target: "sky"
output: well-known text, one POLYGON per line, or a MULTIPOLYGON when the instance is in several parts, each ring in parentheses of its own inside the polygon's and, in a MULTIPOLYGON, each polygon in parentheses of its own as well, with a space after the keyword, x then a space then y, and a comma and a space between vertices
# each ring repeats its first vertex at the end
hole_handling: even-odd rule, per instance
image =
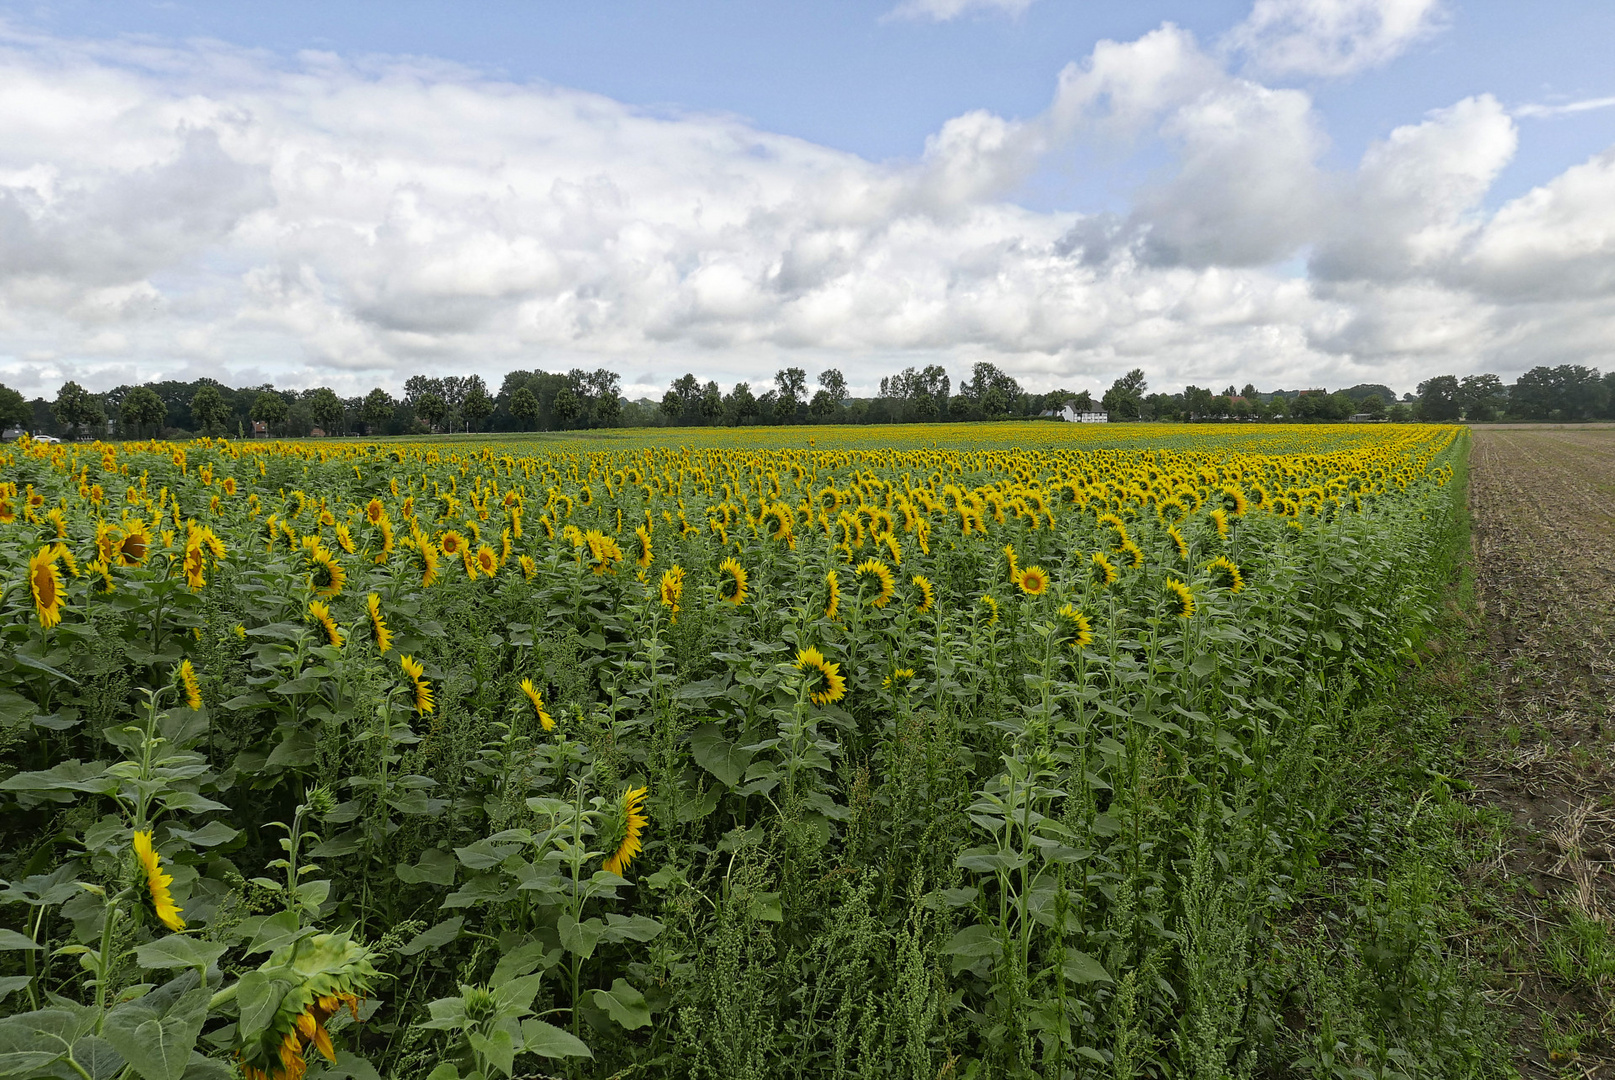
POLYGON ((99 391, 124 383, 210 376, 230 384, 399 390, 409 375, 481 373, 495 387, 509 369, 612 368, 629 396, 658 396, 677 375, 766 385, 783 366, 841 370, 856 395, 903 367, 942 364, 958 382, 976 361, 991 361, 1032 389, 1101 390, 1134 366, 1158 389, 1254 383, 1263 389, 1383 383, 1402 393, 1435 374, 1493 371, 1509 379, 1540 363, 1615 367, 1615 5, 1571 0, 1191 0, 1118 4, 1086 0, 822 0, 816 3, 301 2, 0 1, 0 383, 49 398, 67 378, 99 391))

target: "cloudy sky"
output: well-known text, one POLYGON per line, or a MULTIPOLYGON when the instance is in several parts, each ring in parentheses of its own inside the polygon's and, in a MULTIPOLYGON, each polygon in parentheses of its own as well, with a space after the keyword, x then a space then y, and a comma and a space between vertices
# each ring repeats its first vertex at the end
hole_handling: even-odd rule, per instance
POLYGON ((1508 378, 1536 364, 1615 366, 1615 12, 1608 0, 1176 0, 893 0, 437 3, 0 1, 0 382, 49 397, 67 377, 99 390, 126 382, 211 375, 230 383, 398 389, 408 375, 610 366, 632 396, 660 392, 675 375, 766 382, 779 367, 841 368, 856 394, 906 365, 996 363, 1034 389, 1100 389, 1139 366, 1156 388, 1253 382, 1265 389, 1383 382, 1402 392, 1432 374, 1494 371, 1508 378))

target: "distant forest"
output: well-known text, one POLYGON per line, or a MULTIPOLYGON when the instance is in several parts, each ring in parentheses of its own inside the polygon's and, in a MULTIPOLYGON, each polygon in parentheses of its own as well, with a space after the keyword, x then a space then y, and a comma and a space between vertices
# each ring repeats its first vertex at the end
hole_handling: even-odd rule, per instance
POLYGON ((69 380, 52 400, 31 400, 0 384, 0 428, 66 437, 251 436, 257 421, 274 437, 325 435, 415 435, 458 431, 515 432, 625 427, 912 423, 1045 418, 1064 410, 1107 412, 1112 421, 1335 422, 1354 418, 1397 421, 1580 421, 1615 418, 1615 374, 1576 365, 1533 368, 1510 386, 1493 374, 1433 377, 1399 400, 1387 386, 1363 384, 1332 392, 1322 388, 1260 391, 1251 385, 1151 393, 1141 369, 1122 375, 1097 401, 1089 391, 1025 392, 1017 381, 990 363, 979 363, 956 386, 942 367, 910 368, 881 380, 876 398, 853 398, 839 369, 823 370, 811 387, 804 368, 783 368, 768 387, 739 381, 726 391, 689 373, 673 381, 660 400, 623 398, 616 372, 512 370, 495 393, 480 375, 409 378, 399 399, 379 387, 362 396, 343 398, 327 387, 296 391, 265 385, 235 389, 211 379, 127 385, 96 394, 69 380))

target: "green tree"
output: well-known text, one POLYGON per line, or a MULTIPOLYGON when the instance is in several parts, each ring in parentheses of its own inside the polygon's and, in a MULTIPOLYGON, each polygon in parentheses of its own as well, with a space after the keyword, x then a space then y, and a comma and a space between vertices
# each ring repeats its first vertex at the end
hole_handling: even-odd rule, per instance
POLYGON ((1375 420, 1385 419, 1387 412, 1387 406, 1379 394, 1370 394, 1359 403, 1361 410, 1375 420))
POLYGON ((136 438, 140 437, 143 428, 152 428, 154 435, 161 426, 167 414, 166 406, 156 392, 146 386, 138 386, 129 391, 124 397, 119 408, 120 419, 132 432, 136 438))
POLYGON ((738 382, 724 398, 725 418, 729 424, 738 426, 756 417, 758 412, 757 402, 748 382, 738 382))
POLYGON ((578 394, 569 386, 563 386, 556 394, 553 407, 553 412, 562 430, 573 427, 582 415, 584 410, 584 403, 578 394))
POLYGON ((250 419, 265 423, 272 434, 277 426, 285 424, 291 411, 284 398, 278 393, 270 390, 260 392, 254 401, 249 414, 250 419))
POLYGON ((70 428, 72 438, 77 439, 83 426, 105 421, 105 416, 97 399, 75 381, 70 380, 62 386, 55 401, 50 408, 57 422, 70 428))
POLYGON ((360 415, 370 434, 374 434, 393 417, 395 410, 395 403, 389 394, 381 388, 376 387, 366 396, 361 407, 360 415))
POLYGON ((1140 407, 1147 384, 1143 370, 1135 368, 1116 380, 1104 396, 1102 403, 1105 409, 1114 416, 1126 419, 1137 419, 1140 414, 1140 407))
POLYGON ((426 391, 414 402, 414 410, 417 416, 435 430, 445 421, 449 414, 449 408, 444 398, 435 392, 426 391))
POLYGON ((479 425, 494 411, 495 403, 487 391, 486 385, 479 375, 471 375, 468 380, 471 384, 468 388, 460 410, 469 424, 479 425))
POLYGON ((528 386, 524 385, 517 388, 510 397, 509 408, 511 414, 529 428, 535 424, 540 412, 540 405, 537 398, 528 386))
MULTIPOLYGON (((190 404, 192 415, 206 433, 213 434, 221 430, 233 412, 216 385, 209 383, 203 385, 192 398, 190 404)), ((131 397, 147 388, 142 387, 130 392, 131 397)), ((161 406, 161 402, 153 392, 152 397, 161 406)))
POLYGON ((1416 391, 1418 398, 1417 414, 1419 419, 1430 421, 1454 421, 1459 419, 1461 407, 1459 381, 1455 375, 1438 376, 1419 384, 1416 391))
POLYGON ((775 409, 776 422, 787 424, 796 422, 798 410, 806 395, 806 371, 801 368, 793 367, 777 371, 775 378, 777 394, 775 409))
POLYGON ((844 404, 848 396, 848 392, 844 376, 838 369, 828 369, 818 375, 818 382, 822 392, 826 394, 837 410, 844 404))
POLYGON ((320 387, 311 392, 308 396, 309 413, 315 422, 329 435, 339 434, 345 410, 342 400, 329 387, 320 387))
POLYGON ((20 392, 0 384, 0 431, 13 427, 25 427, 32 419, 32 410, 20 392))

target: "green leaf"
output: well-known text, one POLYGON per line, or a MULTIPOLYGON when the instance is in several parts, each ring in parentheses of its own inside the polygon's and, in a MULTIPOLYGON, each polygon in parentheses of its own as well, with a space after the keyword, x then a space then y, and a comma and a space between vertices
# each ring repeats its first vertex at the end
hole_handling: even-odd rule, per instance
POLYGON ((781 923, 783 922, 783 911, 778 892, 752 893, 748 906, 748 916, 754 920, 781 923))
POLYGON ((496 1028, 489 1036, 475 1030, 466 1033, 468 1043, 474 1051, 484 1056, 490 1064, 508 1076, 513 1075, 514 1061, 516 1052, 515 1039, 511 1032, 503 1028, 496 1028))
POLYGON ((614 980, 610 990, 593 990, 594 1004, 609 1015, 614 1021, 628 1031, 650 1026, 652 1019, 648 1005, 643 994, 619 977, 614 980))
POLYGON ((557 923, 561 944, 567 951, 585 959, 591 956, 605 929, 598 919, 590 919, 580 923, 570 915, 562 915, 557 923))
POLYGON ((137 963, 143 968, 162 970, 180 968, 194 968, 203 972, 227 950, 227 945, 203 941, 196 938, 180 935, 171 935, 138 947, 136 954, 137 963))
POLYGON ((752 755, 740 749, 724 738, 722 727, 716 724, 706 724, 696 729, 690 736, 692 754, 699 765, 730 788, 737 787, 751 762, 752 755))
POLYGON ((400 864, 396 867, 396 874, 402 880, 411 884, 428 883, 447 888, 453 886, 456 872, 456 864, 455 857, 449 853, 435 848, 424 850, 415 866, 400 864))
POLYGON ((652 940, 663 931, 664 926, 655 920, 642 915, 626 916, 610 913, 605 916, 607 925, 606 939, 612 941, 630 940, 643 942, 652 940))
POLYGON ((239 1032, 243 1041, 249 1041, 267 1031, 285 995, 294 985, 288 980, 273 978, 261 971, 252 971, 244 975, 239 981, 237 995, 239 1011, 239 1032))
POLYGON ((1193 674, 1199 677, 1207 676, 1217 669, 1217 658, 1210 654, 1201 654, 1190 664, 1189 669, 1193 674))
POLYGON ((184 994, 165 1014, 160 1014, 137 1001, 120 1006, 108 1013, 103 1029, 104 1037, 128 1062, 144 1080, 182 1080, 206 1015, 211 992, 200 988, 184 994))
POLYGON ((585 1057, 592 1058, 592 1053, 584 1043, 566 1031, 538 1019, 527 1019, 520 1024, 526 1050, 545 1058, 585 1057))
POLYGON ((1081 984, 1099 983, 1109 983, 1113 981, 1098 960, 1086 953, 1075 950, 1067 950, 1062 967, 1064 976, 1068 981, 1081 984))
POLYGON ((29 950, 27 951, 38 950, 42 948, 33 939, 15 930, 0 928, 0 951, 29 950))
POLYGON ((965 928, 956 933, 941 950, 944 955, 952 955, 972 961, 1000 954, 1002 947, 997 928, 989 925, 974 925, 965 928))
POLYGON ((26 988, 32 981, 32 977, 25 975, 0 977, 0 1000, 12 993, 26 988))
POLYGON ((453 916, 418 934, 398 949, 399 954, 405 956, 413 956, 428 949, 440 948, 452 942, 457 938, 465 920, 463 916, 453 916))
POLYGON ((229 842, 239 836, 241 831, 230 826, 221 821, 208 822, 202 829, 193 831, 171 828, 170 832, 175 836, 199 847, 210 847, 229 842))
POLYGON ((72 1050, 73 1058, 93 1080, 110 1080, 123 1070, 126 1064, 124 1056, 106 1039, 93 1035, 85 1035, 75 1042, 72 1050))

